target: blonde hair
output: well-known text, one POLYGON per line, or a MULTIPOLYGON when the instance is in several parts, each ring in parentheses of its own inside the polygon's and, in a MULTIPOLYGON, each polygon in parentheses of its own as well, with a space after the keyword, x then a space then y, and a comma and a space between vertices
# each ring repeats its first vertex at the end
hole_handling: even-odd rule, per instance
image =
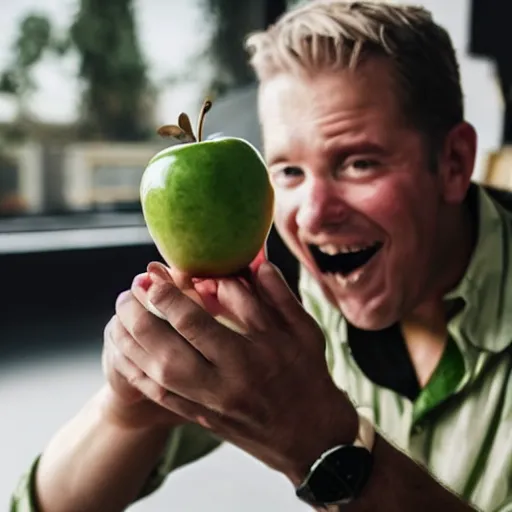
POLYGON ((245 44, 251 56, 250 62, 260 81, 282 71, 313 73, 323 70, 356 69, 361 61, 375 56, 389 59, 392 64, 401 93, 400 98, 407 119, 433 139, 443 138, 451 128, 463 120, 463 96, 461 88, 459 67, 451 40, 447 32, 433 21, 430 12, 420 7, 389 2, 328 0, 313 0, 292 9, 266 30, 249 36, 245 44))

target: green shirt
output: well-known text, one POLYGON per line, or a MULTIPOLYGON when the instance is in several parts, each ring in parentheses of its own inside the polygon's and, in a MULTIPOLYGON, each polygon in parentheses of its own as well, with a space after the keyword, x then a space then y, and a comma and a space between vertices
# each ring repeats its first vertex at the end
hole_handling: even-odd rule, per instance
POLYGON ((346 390, 358 406, 370 407, 373 412, 374 422, 384 436, 427 468, 438 480, 478 508, 486 512, 512 512, 512 233, 512 215, 492 200, 483 189, 478 188, 478 239, 472 259, 463 279, 455 289, 447 295, 446 300, 462 299, 466 305, 448 322, 450 340, 434 374, 416 399, 412 401, 390 390, 377 386, 364 375, 352 358, 347 340, 347 329, 338 309, 328 304, 315 281, 303 271, 300 286, 304 304, 323 328, 327 339, 327 358, 331 373, 338 386, 346 390))
MULTIPOLYGON (((312 314, 324 331, 327 343, 326 355, 331 373, 338 386, 346 390, 357 405, 371 408, 375 424, 384 436, 414 459, 424 465, 438 480, 484 512, 512 512, 512 270, 512 215, 491 199, 483 189, 477 186, 479 228, 476 248, 464 278, 445 299, 462 299, 465 305, 448 323, 450 339, 439 364, 430 380, 413 401, 391 390, 377 385, 366 377, 353 359, 347 340, 346 325, 339 311, 326 301, 317 283, 303 270, 301 274, 300 289, 305 308, 312 314)), ((143 496, 159 487, 171 471, 208 453, 219 443, 199 427, 187 426, 177 429, 171 434, 166 454, 146 485, 143 496)), ((31 491, 37 461, 21 480, 12 500, 11 512, 35 512, 31 491)))

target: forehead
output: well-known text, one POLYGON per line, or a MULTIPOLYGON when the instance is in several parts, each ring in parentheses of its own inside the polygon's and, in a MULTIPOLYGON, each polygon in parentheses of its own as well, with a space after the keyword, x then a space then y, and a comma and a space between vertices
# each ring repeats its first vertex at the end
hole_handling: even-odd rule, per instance
POLYGON ((389 63, 383 59, 370 59, 354 70, 332 71, 321 71, 312 76, 303 76, 289 72, 282 72, 263 81, 259 86, 258 107, 265 148, 280 141, 304 138, 308 138, 310 143, 319 134, 324 140, 343 133, 360 132, 373 137, 382 137, 394 127, 404 127, 403 118, 398 99, 398 89, 389 63))

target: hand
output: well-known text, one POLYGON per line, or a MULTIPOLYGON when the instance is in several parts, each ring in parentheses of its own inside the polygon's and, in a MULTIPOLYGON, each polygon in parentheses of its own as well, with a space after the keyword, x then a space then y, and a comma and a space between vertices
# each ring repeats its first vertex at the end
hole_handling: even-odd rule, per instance
POLYGON ((190 421, 199 423, 287 476, 297 483, 320 454, 336 444, 352 442, 356 436, 357 418, 354 408, 344 393, 336 387, 329 375, 324 355, 325 341, 321 330, 297 301, 276 268, 263 263, 256 274, 252 288, 236 279, 219 279, 216 288, 217 305, 237 319, 238 333, 220 324, 203 308, 158 272, 150 272, 153 283, 148 290, 136 285, 117 302, 117 318, 125 330, 124 336, 113 338, 117 349, 130 364, 130 384, 157 404, 190 421), (168 322, 147 313, 148 300, 168 322))
MULTIPOLYGON (((106 326, 104 334, 104 347, 102 359, 103 369, 109 385, 106 393, 105 408, 108 415, 115 423, 132 428, 160 425, 174 426, 187 421, 147 398, 144 394, 131 384, 132 380, 137 378, 139 370, 133 364, 117 347, 128 334, 116 315, 106 326)), ((210 279, 193 279, 189 276, 176 270, 172 270, 159 263, 154 262, 148 266, 148 270, 161 279, 176 283, 181 291, 203 308, 207 308, 216 318, 236 329, 236 318, 228 311, 221 307, 215 297, 217 288, 215 281, 210 279)), ((136 276, 133 282, 134 290, 145 291, 151 283, 147 272, 136 276)), ((150 310, 161 318, 160 313, 147 304, 150 310)), ((120 295, 117 304, 122 299, 120 295)))
MULTIPOLYGON (((130 382, 138 377, 139 370, 117 347, 122 344, 122 340, 129 335, 115 314, 107 325, 104 332, 104 346, 102 356, 102 366, 108 382, 104 403, 104 409, 107 417, 116 424, 124 427, 133 428, 154 427, 163 425, 174 426, 187 421, 183 418, 162 407, 148 398, 130 382)), ((134 286, 143 289, 147 288, 151 282, 147 273, 138 275, 134 280, 134 286)))

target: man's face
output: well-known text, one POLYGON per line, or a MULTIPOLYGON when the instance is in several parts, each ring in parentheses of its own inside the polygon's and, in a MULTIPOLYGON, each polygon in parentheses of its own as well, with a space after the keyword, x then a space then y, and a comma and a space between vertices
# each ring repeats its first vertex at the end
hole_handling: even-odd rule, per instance
POLYGON ((403 118, 389 66, 385 61, 369 61, 356 72, 320 72, 313 78, 298 77, 289 73, 281 73, 263 82, 260 87, 259 108, 266 158, 276 194, 275 226, 284 240, 295 255, 318 280, 329 299, 338 306, 348 321, 362 328, 379 329, 395 322, 417 305, 428 291, 436 247, 436 233, 442 208, 441 180, 429 169, 424 140, 419 132, 407 125, 403 118))

